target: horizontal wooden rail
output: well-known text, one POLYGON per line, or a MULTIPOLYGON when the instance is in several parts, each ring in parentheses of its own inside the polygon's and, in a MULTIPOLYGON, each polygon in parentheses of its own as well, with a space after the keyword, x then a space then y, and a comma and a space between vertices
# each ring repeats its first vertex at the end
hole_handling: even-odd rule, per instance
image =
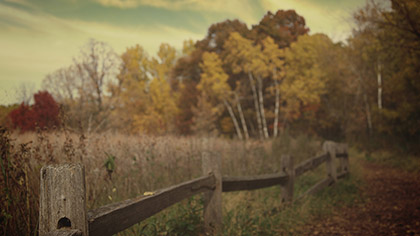
POLYGON ((346 153, 337 153, 336 156, 336 158, 347 158, 348 156, 348 154, 346 153))
POLYGON ((284 185, 288 179, 288 175, 284 173, 279 173, 275 174, 270 174, 254 176, 238 177, 222 177, 222 191, 225 192, 236 191, 249 190, 253 190, 257 189, 264 188, 276 185, 284 185))
POLYGON ((303 162, 295 167, 295 177, 297 177, 301 175, 306 172, 314 169, 320 165, 324 162, 327 161, 328 155, 329 154, 325 153, 320 155, 309 159, 303 162))
POLYGON ((215 188, 215 179, 213 175, 202 177, 189 181, 158 191, 151 196, 143 196, 139 198, 127 200, 122 202, 108 205, 99 208, 92 211, 88 212, 89 231, 89 236, 113 235, 151 216, 172 205, 184 199, 205 191, 211 190, 215 188))
POLYGON ((334 181, 331 177, 327 177, 316 184, 309 189, 303 194, 306 195, 310 195, 314 194, 320 190, 334 183, 334 181))

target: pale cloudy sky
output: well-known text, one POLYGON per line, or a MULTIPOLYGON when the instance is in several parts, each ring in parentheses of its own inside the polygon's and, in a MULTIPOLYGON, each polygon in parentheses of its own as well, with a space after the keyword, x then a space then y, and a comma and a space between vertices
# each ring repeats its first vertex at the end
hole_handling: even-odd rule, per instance
POLYGON ((20 102, 16 90, 23 84, 36 90, 40 89, 41 82, 46 75, 60 68, 71 64, 73 57, 77 56, 81 48, 91 38, 108 43, 119 55, 128 47, 140 44, 151 55, 155 54, 160 44, 164 42, 170 44, 178 49, 182 48, 182 42, 187 39, 199 40, 205 37, 208 28, 211 24, 229 19, 239 19, 251 26, 258 23, 267 11, 275 12, 279 9, 295 9, 297 13, 305 18, 311 33, 323 32, 336 41, 344 40, 351 32, 351 13, 365 4, 365 0, 0 0, 0 104, 8 104, 20 102))

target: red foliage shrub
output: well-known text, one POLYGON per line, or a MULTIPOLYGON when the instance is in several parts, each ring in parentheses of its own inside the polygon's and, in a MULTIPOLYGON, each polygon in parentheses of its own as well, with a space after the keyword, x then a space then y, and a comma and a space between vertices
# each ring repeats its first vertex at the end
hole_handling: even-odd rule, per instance
POLYGON ((14 110, 11 111, 9 115, 11 119, 12 123, 12 127, 15 129, 18 128, 23 132, 27 131, 32 130, 35 128, 35 122, 34 113, 30 106, 25 104, 22 101, 22 103, 19 107, 14 110))
POLYGON ((19 128, 21 132, 32 131, 37 127, 44 128, 51 128, 55 126, 57 127, 60 125, 59 114, 59 106, 52 96, 47 92, 40 91, 34 95, 35 104, 32 106, 27 105, 23 103, 15 110, 11 111, 9 115, 12 121, 13 128, 19 128))

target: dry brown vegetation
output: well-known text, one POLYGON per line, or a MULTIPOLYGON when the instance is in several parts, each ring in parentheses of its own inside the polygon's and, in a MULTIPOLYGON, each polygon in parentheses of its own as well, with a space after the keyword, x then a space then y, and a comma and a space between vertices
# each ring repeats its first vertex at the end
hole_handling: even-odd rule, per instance
MULTIPOLYGON (((40 130, 33 133, 17 134, 2 130, 1 138, 2 168, 1 183, 4 187, 2 196, 1 232, 13 232, 16 228, 16 234, 25 234, 36 230, 38 217, 39 175, 40 168, 45 165, 73 162, 81 162, 86 168, 87 202, 89 210, 111 202, 119 201, 140 195, 147 191, 152 191, 201 176, 201 149, 202 139, 194 137, 185 137, 167 136, 163 137, 143 136, 133 136, 115 133, 87 134, 77 134, 65 131, 58 131, 48 132, 40 130)), ((285 138, 282 142, 276 141, 253 141, 245 142, 216 138, 212 138, 208 141, 214 152, 222 156, 223 168, 224 175, 245 175, 277 172, 280 168, 280 153, 289 152, 294 152, 299 159, 313 155, 316 150, 320 150, 320 142, 313 142, 306 151, 297 148, 297 143, 305 142, 306 137, 291 141, 285 138)))

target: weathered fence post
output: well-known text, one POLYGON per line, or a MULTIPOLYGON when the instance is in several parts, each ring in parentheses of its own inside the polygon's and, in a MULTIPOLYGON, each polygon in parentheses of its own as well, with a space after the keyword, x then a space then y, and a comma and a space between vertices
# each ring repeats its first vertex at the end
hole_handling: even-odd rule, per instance
POLYGON ((221 233, 222 225, 222 186, 221 163, 221 159, 220 155, 215 153, 210 147, 208 139, 204 139, 202 144, 202 169, 204 175, 214 175, 216 182, 215 188, 211 191, 205 192, 204 195, 204 227, 206 235, 216 235, 221 233))
POLYGON ((328 176, 335 182, 333 183, 337 182, 337 177, 336 160, 336 145, 334 142, 330 141, 325 141, 323 145, 323 149, 328 155, 327 162, 326 160, 327 172, 328 176))
POLYGON ((341 144, 340 147, 343 154, 344 152, 345 156, 341 158, 340 159, 340 163, 341 171, 347 173, 349 173, 349 165, 348 148, 348 144, 341 144))
POLYGON ((86 211, 86 200, 84 167, 80 164, 66 164, 62 165, 54 165, 41 168, 40 189, 39 229, 39 235, 79 235, 88 236, 88 225, 86 211))
POLYGON ((294 161, 292 156, 288 155, 282 155, 282 166, 283 172, 285 172, 288 176, 288 180, 286 184, 282 186, 282 202, 293 202, 294 184, 295 173, 294 168, 294 161))

